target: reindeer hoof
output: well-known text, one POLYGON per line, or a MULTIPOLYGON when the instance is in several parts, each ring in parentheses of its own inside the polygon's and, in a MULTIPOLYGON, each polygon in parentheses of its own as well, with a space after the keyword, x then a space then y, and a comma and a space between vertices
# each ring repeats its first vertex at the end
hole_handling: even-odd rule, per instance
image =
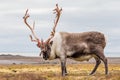
POLYGON ((65 75, 68 75, 68 73, 65 73, 65 75))
POLYGON ((65 77, 67 75, 63 74, 62 77, 65 77))
POLYGON ((64 77, 69 74, 67 73, 61 75, 64 77))
POLYGON ((94 75, 94 73, 89 73, 91 74, 87 74, 90 75, 94 75))

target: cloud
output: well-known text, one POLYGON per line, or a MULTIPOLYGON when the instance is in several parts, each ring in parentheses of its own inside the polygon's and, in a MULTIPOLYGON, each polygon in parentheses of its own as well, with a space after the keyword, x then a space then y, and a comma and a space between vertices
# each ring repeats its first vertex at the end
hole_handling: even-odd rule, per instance
POLYGON ((120 52, 120 48, 118 44, 120 44, 120 36, 119 38, 120 30, 120 23, 119 25, 120 17, 120 4, 119 6, 120 1, 118 0, 99 0, 101 1, 95 0, 76 0, 73 4, 73 0, 66 0, 54 1, 42 0, 44 1, 38 0, 35 1, 31 0, 14 0, 10 1, 6 0, 0 0, 1 1, 0 6, 0 23, 1 21, 0 28, 0 52, 28 52, 33 53, 34 51, 37 52, 39 51, 35 44, 30 42, 28 35, 30 34, 30 32, 24 23, 22 18, 24 14, 26 9, 29 9, 29 14, 31 15, 29 21, 30 25, 35 19, 36 25, 35 30, 37 34, 40 38, 47 39, 47 37, 48 37, 53 25, 53 21, 55 17, 56 16, 52 13, 56 3, 60 3, 59 4, 61 8, 62 6, 63 10, 60 20, 58 24, 57 31, 77 32, 93 31, 93 30, 102 32, 106 35, 108 43, 106 50, 108 52, 113 52, 115 51, 120 52))

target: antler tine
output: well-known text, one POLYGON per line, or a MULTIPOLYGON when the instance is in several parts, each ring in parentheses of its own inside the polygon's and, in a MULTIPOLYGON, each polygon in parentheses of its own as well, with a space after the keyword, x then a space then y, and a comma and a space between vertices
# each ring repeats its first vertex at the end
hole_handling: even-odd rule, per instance
POLYGON ((50 35, 50 39, 49 37, 47 41, 46 40, 47 43, 53 38, 56 31, 55 28, 56 30, 57 24, 58 22, 61 14, 62 8, 60 9, 58 6, 58 4, 56 4, 56 8, 52 11, 54 11, 54 14, 56 14, 56 16, 54 21, 54 25, 50 35))
POLYGON ((30 16, 28 13, 28 9, 27 9, 25 14, 23 18, 25 23, 31 31, 32 32, 32 36, 31 34, 30 37, 31 41, 40 43, 40 42, 39 38, 35 35, 34 30, 35 26, 35 22, 33 23, 33 27, 32 27, 28 24, 27 20, 30 16), (33 34, 33 36, 35 39, 35 41, 32 37, 33 34))
POLYGON ((58 4, 56 4, 56 8, 52 11, 54 11, 54 14, 56 14, 56 19, 54 21, 54 25, 52 33, 51 31, 52 34, 50 35, 54 36, 56 27, 59 20, 61 14, 62 8, 60 9, 58 6, 58 4))

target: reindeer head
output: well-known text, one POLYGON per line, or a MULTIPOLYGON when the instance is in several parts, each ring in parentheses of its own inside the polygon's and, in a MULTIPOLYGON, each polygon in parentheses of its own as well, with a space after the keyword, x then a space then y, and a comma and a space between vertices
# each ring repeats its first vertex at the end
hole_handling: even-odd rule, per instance
POLYGON ((25 14, 23 18, 24 20, 24 22, 30 30, 32 34, 31 36, 30 34, 30 38, 32 42, 37 42, 37 47, 41 49, 40 56, 42 54, 44 59, 47 60, 49 58, 51 50, 51 48, 53 41, 50 40, 53 38, 56 31, 55 30, 60 17, 62 9, 59 9, 58 4, 56 4, 56 8, 52 11, 54 11, 54 14, 56 14, 56 17, 54 21, 54 25, 49 38, 45 41, 39 39, 36 35, 34 31, 35 23, 34 21, 33 26, 32 28, 28 23, 27 20, 30 16, 28 13, 28 9, 27 9, 25 14), (33 38, 34 36, 34 40, 33 38), (32 36, 33 36, 33 37, 32 38, 32 36))

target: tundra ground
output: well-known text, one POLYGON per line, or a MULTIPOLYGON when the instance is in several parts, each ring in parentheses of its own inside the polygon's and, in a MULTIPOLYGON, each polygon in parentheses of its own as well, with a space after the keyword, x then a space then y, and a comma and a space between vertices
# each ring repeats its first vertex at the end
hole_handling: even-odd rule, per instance
POLYGON ((68 75, 64 77, 61 76, 61 69, 59 64, 31 64, 25 65, 27 64, 14 64, 10 65, 0 65, 0 80, 120 80, 120 64, 109 64, 109 74, 107 75, 104 74, 104 65, 102 64, 101 63, 95 74, 93 75, 88 75, 92 69, 93 69, 95 64, 69 64, 67 65, 68 75))

